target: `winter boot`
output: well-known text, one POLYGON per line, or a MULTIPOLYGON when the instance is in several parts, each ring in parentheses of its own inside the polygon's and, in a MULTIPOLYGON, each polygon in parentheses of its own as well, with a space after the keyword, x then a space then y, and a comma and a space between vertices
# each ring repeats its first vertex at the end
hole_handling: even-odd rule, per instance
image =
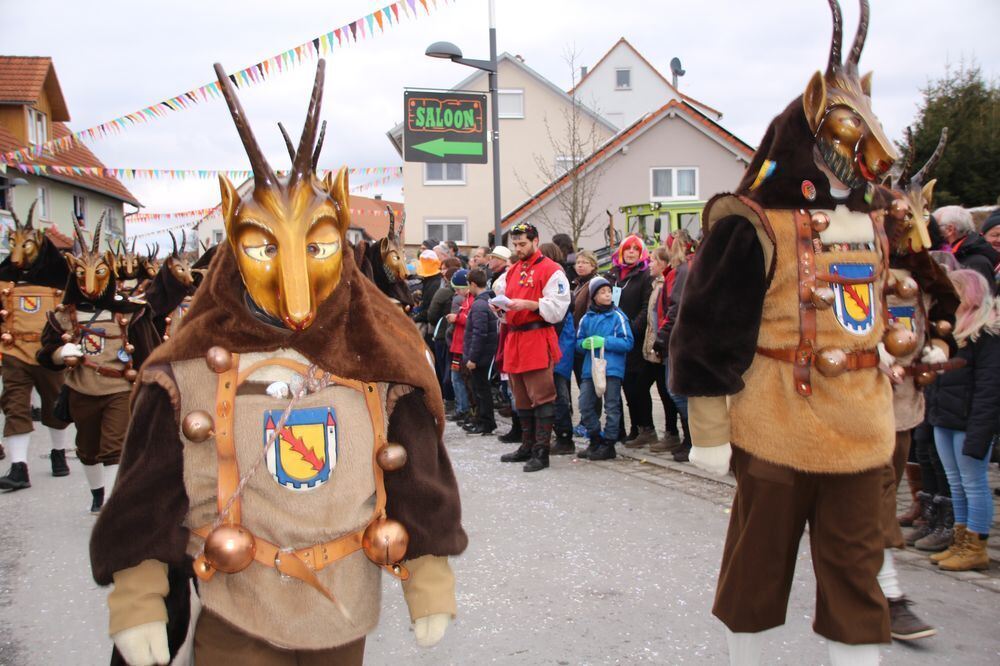
POLYGON ((534 410, 535 424, 535 442, 530 460, 527 461, 523 468, 523 472, 535 472, 549 467, 549 459, 554 419, 555 408, 554 403, 548 403, 538 407, 534 410))
POLYGON ((952 509, 951 499, 943 496, 936 496, 933 503, 938 504, 936 522, 931 533, 915 541, 914 546, 919 550, 937 552, 945 549, 952 542, 953 534, 954 515, 952 509))
POLYGON ((911 463, 907 462, 905 469, 907 483, 910 490, 912 501, 908 510, 904 513, 896 516, 900 526, 905 527, 910 527, 921 514, 921 506, 917 498, 917 493, 922 490, 922 482, 921 469, 919 463, 911 463))
POLYGON ((70 475, 70 470, 66 462, 65 450, 55 449, 50 450, 50 459, 52 474, 55 477, 61 477, 70 475))
POLYGON ((600 435, 596 435, 591 437, 587 448, 577 453, 577 458, 584 459, 589 459, 601 446, 603 441, 600 435))
POLYGON ((12 464, 7 474, 0 478, 0 490, 13 491, 29 488, 31 487, 27 464, 23 462, 13 463, 12 464))
POLYGON ((904 534, 904 541, 907 546, 913 546, 916 541, 930 534, 933 530, 937 512, 937 506, 934 502, 934 496, 929 493, 920 490, 917 494, 917 499, 921 506, 921 514, 920 518, 914 521, 914 526, 904 534))
MULTIPOLYGON (((517 414, 518 419, 515 423, 515 427, 521 435, 521 444, 516 451, 501 456, 501 462, 526 462, 531 458, 531 454, 535 439, 535 415, 533 410, 518 410, 517 414)), ((509 437, 514 431, 513 427, 511 433, 500 437, 500 441, 509 441, 509 437)))
POLYGON ((503 435, 499 436, 499 441, 506 443, 516 443, 522 441, 522 424, 518 411, 514 411, 511 416, 512 422, 512 427, 510 431, 503 435))
POLYGON ((600 445, 590 456, 590 461, 597 461, 610 460, 616 458, 615 442, 607 439, 602 438, 600 445))
POLYGON ((985 570, 989 568, 989 556, 987 550, 987 535, 983 535, 970 531, 966 531, 966 535, 959 549, 949 558, 939 562, 939 569, 947 571, 985 570))
POLYGON ((924 622, 909 609, 911 602, 905 595, 894 599, 888 599, 890 618, 890 629, 892 638, 902 641, 909 641, 936 635, 936 630, 924 622))
POLYGON ((551 448, 550 455, 571 455, 576 453, 576 449, 571 434, 562 433, 564 434, 557 434, 555 442, 551 448))
POLYGON ((652 453, 672 453, 681 447, 681 440, 678 434, 666 433, 663 438, 651 444, 649 450, 652 453))
POLYGON ((965 524, 955 524, 953 531, 953 538, 947 549, 943 551, 935 553, 929 556, 932 563, 937 564, 944 560, 949 558, 961 549, 963 541, 967 538, 968 533, 965 524))
POLYGON ((98 514, 103 506, 104 500, 104 488, 91 489, 92 497, 92 504, 89 512, 93 514, 98 514))
POLYGON ((626 442, 624 447, 632 449, 655 443, 657 440, 657 434, 655 428, 651 426, 640 426, 636 437, 626 442))

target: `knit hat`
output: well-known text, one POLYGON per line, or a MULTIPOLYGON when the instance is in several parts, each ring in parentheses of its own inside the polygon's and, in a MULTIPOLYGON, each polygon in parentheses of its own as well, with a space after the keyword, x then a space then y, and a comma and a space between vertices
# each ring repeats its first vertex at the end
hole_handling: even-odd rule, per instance
POLYGON ((588 287, 590 300, 593 301, 594 296, 601 287, 607 287, 611 288, 611 285, 609 281, 603 277, 599 276, 592 278, 588 283, 588 287))
POLYGON ((457 288, 464 287, 468 287, 469 284, 468 279, 468 269, 459 269, 454 275, 451 280, 452 286, 457 288))
POLYGON ((985 236, 990 230, 1000 225, 1000 207, 987 218, 983 225, 980 233, 985 236))
POLYGON ((576 253, 576 260, 583 260, 592 265, 596 270, 599 266, 598 259, 594 253, 588 250, 583 250, 576 253))
POLYGON ((435 275, 440 272, 440 261, 434 251, 430 250, 423 250, 419 256, 419 264, 417 270, 417 274, 422 277, 427 277, 435 275))
POLYGON ((505 261, 509 261, 512 255, 511 250, 505 246, 498 246, 493 248, 492 253, 491 251, 490 256, 495 257, 501 259, 505 261))

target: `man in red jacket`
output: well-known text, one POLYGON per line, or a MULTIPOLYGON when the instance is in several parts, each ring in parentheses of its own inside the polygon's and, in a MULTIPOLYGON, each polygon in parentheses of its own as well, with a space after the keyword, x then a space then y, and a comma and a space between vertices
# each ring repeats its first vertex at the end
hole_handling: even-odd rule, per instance
POLYGON ((508 375, 522 429, 522 445, 514 452, 501 457, 502 462, 525 462, 524 472, 534 472, 548 467, 551 435, 553 427, 556 395, 552 369, 561 357, 554 326, 563 320, 571 299, 569 283, 562 266, 539 253, 538 230, 530 223, 519 223, 510 230, 510 238, 517 260, 493 285, 495 293, 508 299, 501 307, 507 309, 506 321, 508 333, 504 340, 503 369, 508 375))

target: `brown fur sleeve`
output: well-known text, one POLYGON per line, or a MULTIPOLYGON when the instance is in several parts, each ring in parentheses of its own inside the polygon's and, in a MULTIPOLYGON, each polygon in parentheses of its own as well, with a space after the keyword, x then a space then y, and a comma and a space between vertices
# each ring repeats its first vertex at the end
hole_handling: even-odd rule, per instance
POLYGON ((461 524, 461 507, 458 487, 450 461, 432 414, 425 405, 422 391, 414 390, 395 399, 389 416, 388 441, 403 445, 408 453, 408 462, 401 470, 385 473, 388 517, 401 522, 406 527, 410 539, 406 557, 412 559, 425 555, 451 556, 461 554, 467 546, 468 538, 461 524))

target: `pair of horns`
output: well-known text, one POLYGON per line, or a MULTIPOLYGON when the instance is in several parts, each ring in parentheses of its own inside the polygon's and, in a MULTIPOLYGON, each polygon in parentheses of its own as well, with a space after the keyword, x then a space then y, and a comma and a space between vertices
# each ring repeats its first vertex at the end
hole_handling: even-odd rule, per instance
POLYGON ((22 226, 21 222, 12 207, 7 210, 11 215, 15 224, 15 229, 29 231, 34 229, 33 222, 34 211, 39 199, 36 199, 29 208, 27 220, 27 223, 22 226))
MULTIPOLYGON (((315 149, 313 152, 312 163, 312 171, 315 172, 317 167, 326 132, 327 121, 324 120, 321 125, 315 149)), ((296 151, 289 135, 282 123, 278 122, 279 129, 284 139, 290 157, 294 163, 296 159, 296 151)))
MULTIPOLYGON (((102 227, 107 211, 102 214, 95 228, 93 235, 93 239, 90 254, 96 254, 99 250, 102 227)), ((87 244, 83 230, 75 216, 73 220, 74 229, 81 249, 81 253, 86 253, 87 244)))
MULTIPOLYGON (((177 240, 172 231, 169 232, 172 242, 173 250, 172 254, 175 256, 179 256, 177 240)), ((186 247, 186 232, 183 228, 181 231, 181 241, 180 252, 184 251, 186 247)))
POLYGON ((938 143, 933 153, 924 165, 914 174, 910 174, 915 156, 915 140, 912 129, 908 127, 906 131, 908 144, 908 148, 896 185, 896 189, 905 189, 911 184, 921 187, 931 178, 934 170, 942 157, 948 138, 948 127, 942 128, 938 143))
POLYGON ((153 249, 151 251, 149 244, 146 245, 147 259, 152 261, 158 255, 159 251, 159 244, 157 243, 153 245, 153 249))
MULTIPOLYGON (((322 141, 317 146, 317 134, 325 73, 325 58, 318 61, 314 84, 307 114, 298 148, 293 153, 291 143, 283 129, 293 162, 288 185, 289 187, 306 178, 314 171, 322 141)), ((250 161, 254 175, 255 189, 265 189, 277 187, 277 180, 275 173, 267 161, 255 137, 234 89, 233 78, 226 74, 221 64, 216 63, 214 67, 220 86, 250 161)))
POLYGON ((869 23, 870 9, 868 0, 860 0, 861 15, 853 44, 846 63, 842 63, 843 19, 842 12, 838 0, 828 0, 833 17, 833 31, 826 75, 830 79, 841 69, 856 69, 866 40, 869 23))

